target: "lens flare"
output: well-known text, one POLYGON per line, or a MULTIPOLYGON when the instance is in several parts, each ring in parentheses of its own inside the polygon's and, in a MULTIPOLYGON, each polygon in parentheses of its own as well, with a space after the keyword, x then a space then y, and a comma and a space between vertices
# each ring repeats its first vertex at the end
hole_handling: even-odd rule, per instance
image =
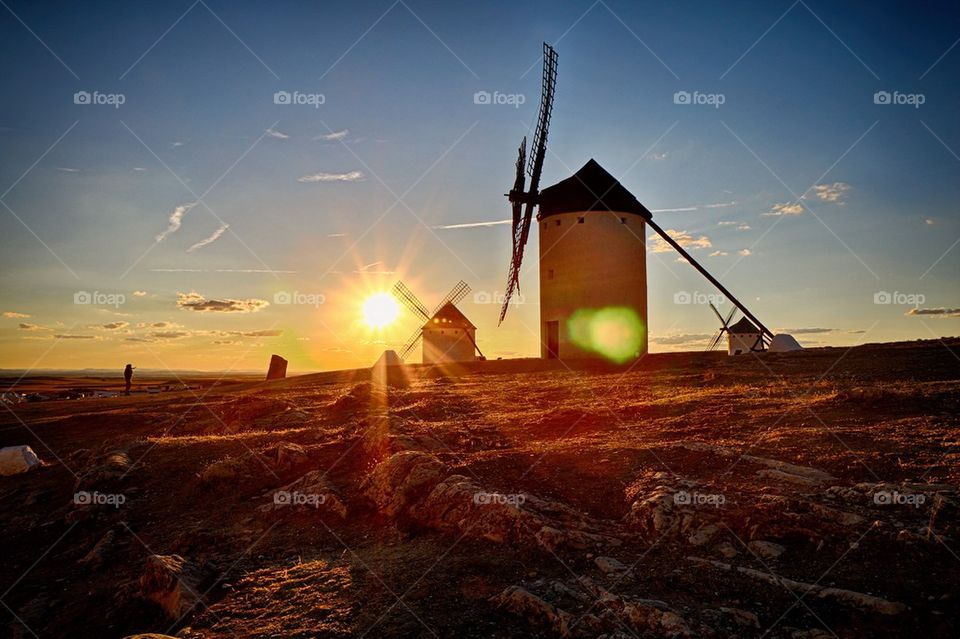
POLYGON ((381 329, 392 323, 397 319, 399 312, 399 307, 397 301, 389 293, 383 292, 379 292, 372 295, 365 300, 362 305, 362 315, 365 322, 370 328, 381 329))
POLYGON ((635 311, 628 307, 608 307, 600 309, 580 309, 571 316, 568 326, 571 341, 584 350, 595 352, 616 363, 622 363, 639 356, 643 346, 645 327, 635 311))

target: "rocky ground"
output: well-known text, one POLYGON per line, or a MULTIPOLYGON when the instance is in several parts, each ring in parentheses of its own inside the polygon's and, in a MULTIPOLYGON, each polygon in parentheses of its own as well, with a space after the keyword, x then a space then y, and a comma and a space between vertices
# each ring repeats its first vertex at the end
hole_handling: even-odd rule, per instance
POLYGON ((558 363, 487 362, 462 372, 420 368, 373 381, 367 372, 294 378, 280 382, 219 384, 196 393, 22 405, 0 412, 0 445, 30 444, 45 464, 27 475, 0 478, 3 554, 0 566, 0 636, 117 638, 148 631, 186 638, 263 637, 956 637, 960 631, 960 518, 959 514, 960 344, 955 340, 736 358, 696 353, 648 356, 632 369, 570 370, 558 363))

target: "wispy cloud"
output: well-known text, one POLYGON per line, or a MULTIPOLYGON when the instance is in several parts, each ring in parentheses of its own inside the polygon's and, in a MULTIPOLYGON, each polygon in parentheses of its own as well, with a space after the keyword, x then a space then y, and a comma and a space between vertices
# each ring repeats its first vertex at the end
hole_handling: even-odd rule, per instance
POLYGON ((196 203, 187 203, 189 204, 178 205, 171 214, 168 219, 168 225, 167 229, 155 237, 156 242, 160 242, 171 234, 176 232, 181 227, 183 218, 186 213, 196 205, 196 203))
POLYGON ((182 309, 200 312, 230 312, 249 313, 258 311, 270 305, 268 301, 254 298, 240 299, 208 299, 195 292, 185 293, 177 292, 177 306, 182 309))
POLYGON ((214 231, 210 236, 194 244, 187 249, 187 252, 193 252, 218 240, 229 227, 229 224, 222 224, 219 228, 214 231))
POLYGON ((673 208, 652 209, 651 213, 683 212, 691 212, 703 209, 708 209, 725 208, 732 207, 738 203, 734 201, 729 202, 724 202, 673 208))
POLYGON ((303 183, 347 182, 363 181, 365 177, 361 171, 355 170, 342 173, 335 173, 321 172, 314 174, 305 175, 298 178, 297 181, 303 183))
POLYGON ((131 293, 135 297, 145 297, 147 294, 147 292, 142 290, 136 290, 131 293))
MULTIPOLYGON (((665 232, 679 244, 682 248, 697 249, 711 248, 712 244, 710 240, 707 236, 703 235, 695 237, 686 231, 680 231, 668 228, 665 232)), ((656 253, 663 253, 673 251, 673 247, 658 235, 654 235, 649 238, 652 241, 651 252, 656 253)))
POLYGON ((328 239, 329 238, 336 238, 343 237, 347 236, 347 233, 333 233, 331 234, 327 234, 328 239))
POLYGON ((71 173, 76 173, 80 172, 80 168, 68 167, 55 167, 57 171, 71 173))
POLYGON ((116 322, 112 322, 100 325, 97 327, 107 330, 115 330, 125 328, 130 324, 124 321, 118 321, 116 322))
POLYGON ((802 205, 798 203, 779 203, 774 205, 770 211, 761 214, 761 217, 771 217, 794 216, 800 215, 805 211, 802 205))
POLYGON ((67 339, 88 340, 92 340, 99 339, 97 336, 93 335, 63 334, 55 334, 52 338, 59 339, 67 339))
POLYGON ((753 255, 752 251, 748 248, 744 248, 737 251, 738 255, 745 257, 753 255))
POLYGON ((702 343, 714 337, 714 334, 677 334, 673 335, 651 337, 650 341, 654 343, 665 345, 690 345, 702 343))
POLYGON ((289 139, 289 135, 277 130, 272 128, 268 128, 265 132, 266 136, 277 139, 289 139))
POLYGON ((3 318, 13 318, 22 319, 29 318, 32 316, 29 314, 11 311, 3 312, 3 318))
POLYGON ((282 335, 283 331, 279 329, 260 329, 262 330, 242 331, 218 331, 217 333, 222 336, 248 337, 252 338, 271 337, 278 337, 282 335))
POLYGON ((513 221, 510 219, 500 220, 480 222, 461 223, 455 224, 433 226, 432 229, 444 229, 449 230, 453 229, 482 228, 509 224, 513 221))
POLYGON ((953 318, 960 317, 960 308, 929 308, 925 309, 919 308, 912 308, 905 314, 909 316, 929 316, 939 318, 953 318))
POLYGON ((319 135, 312 139, 315 140, 328 141, 336 141, 344 139, 349 133, 349 129, 344 129, 342 130, 326 134, 319 135))
POLYGON ((391 275, 397 272, 392 270, 378 269, 374 270, 374 267, 381 265, 383 261, 378 261, 360 267, 352 272, 359 274, 391 275))
POLYGON ((813 186, 813 194, 819 201, 830 203, 843 204, 843 199, 846 193, 851 188, 849 184, 841 182, 836 182, 832 184, 824 184, 813 186))
POLYGON ((712 257, 727 256, 729 252, 718 250, 709 254, 709 257, 712 257))
POLYGON ((17 327, 21 330, 32 331, 44 330, 48 330, 41 326, 35 324, 27 323, 19 323, 17 327))
POLYGON ((781 328, 777 331, 796 335, 811 334, 820 334, 833 332, 836 329, 828 328, 781 328))
POLYGON ((229 273, 234 273, 253 274, 257 273, 274 274, 294 274, 298 272, 293 270, 257 269, 213 269, 191 268, 151 268, 150 272, 171 273, 202 273, 206 272, 229 273))

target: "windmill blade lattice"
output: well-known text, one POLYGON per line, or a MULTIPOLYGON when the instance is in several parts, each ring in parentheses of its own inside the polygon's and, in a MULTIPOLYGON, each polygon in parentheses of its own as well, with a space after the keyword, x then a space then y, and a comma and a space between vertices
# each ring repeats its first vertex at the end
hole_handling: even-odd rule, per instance
POLYGON ((472 288, 461 279, 454 287, 443 299, 436 307, 430 315, 428 319, 433 317, 440 309, 448 303, 455 305, 465 297, 472 288))
POLYGON ((420 316, 424 321, 428 320, 433 316, 428 313, 426 308, 409 288, 402 282, 398 281, 394 286, 392 290, 393 295, 407 308, 416 315, 420 316))

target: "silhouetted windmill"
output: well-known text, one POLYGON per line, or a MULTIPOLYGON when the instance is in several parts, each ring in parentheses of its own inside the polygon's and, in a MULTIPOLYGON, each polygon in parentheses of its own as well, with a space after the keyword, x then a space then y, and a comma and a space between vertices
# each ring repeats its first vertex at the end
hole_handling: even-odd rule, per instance
POLYGON ((392 294, 423 323, 400 349, 399 356, 404 360, 414 348, 419 341, 423 341, 422 361, 426 364, 434 363, 472 361, 476 359, 475 352, 483 356, 476 344, 476 328, 456 306, 471 289, 463 280, 457 283, 432 312, 428 312, 426 307, 406 285, 398 281, 393 288, 392 294))

